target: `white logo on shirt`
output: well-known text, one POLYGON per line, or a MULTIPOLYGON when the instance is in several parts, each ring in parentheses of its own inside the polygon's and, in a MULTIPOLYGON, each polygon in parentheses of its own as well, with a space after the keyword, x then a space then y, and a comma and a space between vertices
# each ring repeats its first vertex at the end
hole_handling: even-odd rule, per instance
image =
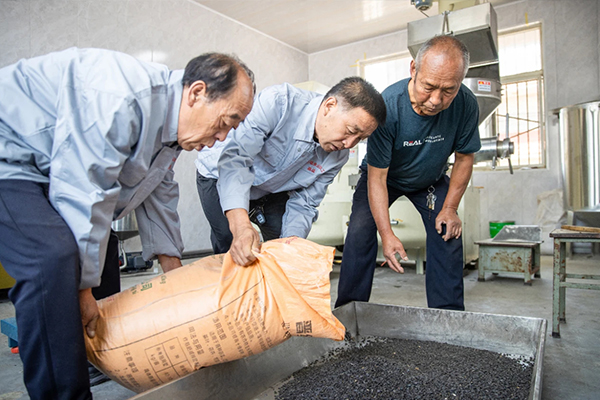
POLYGON ((425 142, 429 143, 433 143, 437 142, 444 141, 444 137, 441 135, 437 135, 433 136, 429 136, 424 139, 425 142))
POLYGON ((437 135, 433 136, 428 136, 422 140, 404 141, 403 143, 403 147, 407 147, 418 146, 422 145, 424 142, 427 143, 433 143, 437 142, 444 141, 444 137, 441 135, 437 135))

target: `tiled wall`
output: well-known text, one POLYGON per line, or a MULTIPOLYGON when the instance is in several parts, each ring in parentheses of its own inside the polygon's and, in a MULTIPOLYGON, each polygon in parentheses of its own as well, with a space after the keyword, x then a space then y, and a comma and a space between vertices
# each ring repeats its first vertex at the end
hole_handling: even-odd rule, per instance
MULTIPOLYGON (((74 46, 106 48, 126 52, 141 59, 165 64, 174 69, 184 68, 189 59, 208 51, 235 53, 255 72, 258 90, 270 85, 285 82, 297 83, 308 80, 308 56, 303 53, 212 12, 190 0, 0 0, 0 67, 13 63, 22 58, 31 57, 74 46)), ((180 184, 179 212, 182 220, 182 231, 186 250, 210 250, 209 230, 200 205, 195 184, 194 152, 183 152, 175 165, 176 179, 180 184)), ((140 250, 139 238, 127 240, 126 247, 128 251, 140 250)))
MULTIPOLYGON (((520 224, 536 224, 536 214, 538 207, 538 195, 561 187, 559 166, 558 125, 556 117, 552 115, 551 110, 557 108, 592 100, 600 100, 600 53, 598 44, 600 40, 600 0, 522 0, 495 7, 500 30, 536 21, 542 21, 542 34, 545 81, 547 156, 547 168, 534 170, 517 170, 513 176, 506 171, 474 172, 473 185, 484 187, 481 191, 481 222, 480 229, 483 239, 489 234, 489 221, 500 220, 513 220, 520 224)), ((309 78, 329 85, 346 76, 357 74, 356 61, 365 57, 369 58, 407 51, 406 31, 400 31, 396 33, 309 55, 309 78)), ((545 252, 552 251, 546 234, 546 243, 542 246, 545 252)))

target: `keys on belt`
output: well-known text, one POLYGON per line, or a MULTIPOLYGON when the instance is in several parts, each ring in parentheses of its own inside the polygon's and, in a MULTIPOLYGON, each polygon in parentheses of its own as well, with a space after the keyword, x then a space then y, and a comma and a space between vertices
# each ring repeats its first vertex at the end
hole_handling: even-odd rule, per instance
POLYGON ((437 197, 434 193, 435 192, 435 188, 431 185, 428 189, 428 194, 426 198, 427 206, 430 211, 429 212, 429 220, 431 216, 431 211, 435 210, 435 204, 437 197))

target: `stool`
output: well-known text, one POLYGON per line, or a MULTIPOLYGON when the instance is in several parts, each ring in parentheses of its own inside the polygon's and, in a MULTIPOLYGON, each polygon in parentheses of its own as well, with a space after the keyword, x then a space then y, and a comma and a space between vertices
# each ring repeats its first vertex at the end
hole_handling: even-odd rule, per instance
POLYGON ((474 242, 479 246, 478 275, 478 281, 485 281, 485 272, 516 274, 522 275, 524 280, 524 285, 532 285, 532 276, 540 277, 540 242, 499 241, 488 239, 474 242))
POLYGON ((11 349, 18 346, 18 340, 16 318, 12 317, 13 318, 9 318, 0 320, 0 332, 4 334, 8 337, 8 345, 11 349))
POLYGON ((600 284, 594 283, 582 283, 566 282, 566 278, 593 280, 600 280, 600 275, 566 274, 566 243, 584 242, 589 243, 600 243, 600 232, 582 232, 563 229, 556 229, 551 232, 549 236, 554 239, 553 264, 553 304, 552 327, 552 336, 556 338, 560 338, 560 322, 566 322, 565 313, 565 293, 567 288, 600 290, 600 284))

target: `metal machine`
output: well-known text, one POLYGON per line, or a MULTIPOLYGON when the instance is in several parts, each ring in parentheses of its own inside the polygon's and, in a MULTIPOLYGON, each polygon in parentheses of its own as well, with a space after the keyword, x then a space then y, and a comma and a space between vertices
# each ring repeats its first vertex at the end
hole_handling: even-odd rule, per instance
POLYGON ((121 261, 122 261, 120 269, 123 272, 131 272, 142 271, 152 267, 153 263, 152 261, 144 261, 140 252, 127 253, 124 248, 124 241, 139 235, 137 221, 135 216, 135 212, 131 212, 124 217, 113 222, 111 226, 119 240, 119 256, 121 261))
POLYGON ((498 160, 501 159, 506 158, 508 161, 510 173, 514 174, 510 157, 510 155, 514 153, 514 143, 510 141, 508 130, 509 118, 509 114, 506 115, 507 127, 506 138, 502 140, 496 137, 486 138, 481 138, 481 148, 475 155, 475 164, 483 161, 487 161, 491 160, 492 162, 491 168, 495 169, 498 160))
MULTIPOLYGON (((470 66, 463 84, 469 88, 476 96, 480 112, 479 119, 480 125, 493 113, 501 102, 501 85, 499 71, 499 63, 497 45, 497 21, 496 14, 490 3, 479 4, 477 0, 439 0, 439 6, 440 14, 416 21, 408 24, 408 47, 411 55, 415 58, 421 46, 428 40, 437 35, 452 35, 461 40, 470 51, 470 66)), ((493 131, 492 136, 481 138, 482 148, 476 155, 476 162, 492 161, 492 170, 496 167, 497 159, 508 158, 511 173, 510 155, 514 153, 514 146, 508 137, 501 141, 493 131)), ((422 11, 429 9, 434 1, 424 1, 412 0, 415 7, 422 11)))
POLYGON ((599 115, 600 101, 594 101, 561 108, 553 111, 559 117, 559 129, 562 179, 564 192, 565 209, 569 211, 571 222, 575 219, 589 226, 600 227, 600 119, 599 115))
MULTIPOLYGON (((593 101, 553 110, 559 119, 560 159, 564 197, 564 206, 567 211, 567 224, 572 225, 581 225, 595 227, 600 227, 600 118, 599 113, 600 101, 593 101)), ((600 245, 589 243, 572 243, 569 252, 596 253, 600 252, 600 245)))

